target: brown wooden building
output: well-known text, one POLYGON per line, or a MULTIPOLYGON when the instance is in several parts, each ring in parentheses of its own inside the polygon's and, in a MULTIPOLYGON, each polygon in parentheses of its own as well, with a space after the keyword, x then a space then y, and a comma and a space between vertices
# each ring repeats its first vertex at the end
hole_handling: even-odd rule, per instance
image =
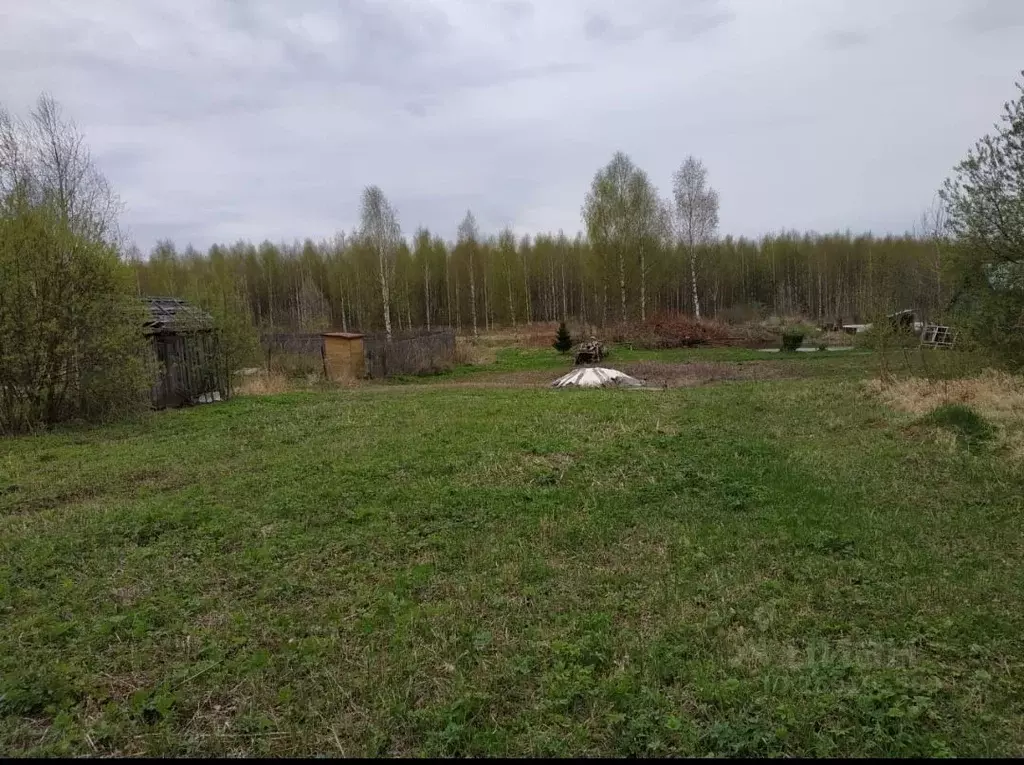
POLYGON ((159 409, 226 399, 230 394, 229 380, 219 334, 210 315, 181 299, 170 297, 143 298, 148 311, 142 330, 150 342, 158 374, 151 392, 152 407, 159 409))
POLYGON ((363 378, 366 374, 364 350, 364 335, 359 333, 339 332, 332 332, 322 334, 323 342, 322 348, 325 374, 328 380, 335 382, 341 382, 359 379, 363 378))

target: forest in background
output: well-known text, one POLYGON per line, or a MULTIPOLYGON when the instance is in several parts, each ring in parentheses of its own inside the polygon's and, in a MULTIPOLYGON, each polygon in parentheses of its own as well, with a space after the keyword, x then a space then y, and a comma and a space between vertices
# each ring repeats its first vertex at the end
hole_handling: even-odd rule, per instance
POLYGON ((646 320, 655 315, 676 314, 734 322, 759 320, 769 316, 799 316, 818 322, 857 322, 908 306, 937 318, 947 305, 943 208, 937 205, 922 216, 918 234, 897 236, 779 233, 755 240, 718 235, 719 196, 708 182, 708 170, 698 158, 688 155, 673 175, 671 195, 663 199, 647 173, 622 152, 615 152, 610 161, 596 172, 581 209, 585 232, 570 238, 562 232, 517 237, 510 228, 489 236, 481 233, 471 210, 466 212, 452 243, 420 227, 409 242, 403 235, 397 211, 378 186, 366 186, 361 197, 359 229, 326 241, 285 244, 241 242, 212 246, 205 254, 189 247, 180 253, 169 239, 160 241, 146 259, 137 250, 128 257, 140 295, 190 296, 235 327, 250 326, 264 332, 340 330, 385 331, 445 326, 472 333, 537 321, 565 320, 598 327, 646 320))
MULTIPOLYGON (((699 247, 696 284, 704 316, 728 322, 751 321, 770 315, 806 317, 818 321, 859 321, 883 312, 911 306, 930 315, 940 315, 949 300, 941 238, 924 234, 880 237, 870 235, 785 233, 754 240, 728 236, 699 247)), ((411 242, 398 244, 390 292, 391 318, 397 330, 447 325, 471 333, 474 311, 478 330, 533 321, 571 320, 601 326, 622 320, 617 273, 580 234, 571 239, 562 234, 516 238, 511 232, 452 244, 420 228, 411 242)), ((339 234, 333 241, 215 245, 204 253, 189 247, 179 252, 171 241, 161 241, 145 260, 137 254, 130 260, 140 295, 186 295, 218 313, 233 312, 262 331, 377 330, 383 328, 383 309, 377 261, 373 248, 357 235, 339 234)), ((682 248, 666 242, 649 253, 646 265, 646 314, 694 312, 688 264, 682 248)), ((640 277, 638 262, 631 259, 626 268, 626 320, 639 319, 640 277)))

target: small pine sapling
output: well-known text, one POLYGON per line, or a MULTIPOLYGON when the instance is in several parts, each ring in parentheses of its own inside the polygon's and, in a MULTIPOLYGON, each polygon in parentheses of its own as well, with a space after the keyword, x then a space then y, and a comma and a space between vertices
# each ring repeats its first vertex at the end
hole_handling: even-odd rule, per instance
POLYGON ((564 321, 559 324, 559 326, 553 346, 558 352, 563 354, 568 352, 572 347, 572 339, 564 321))

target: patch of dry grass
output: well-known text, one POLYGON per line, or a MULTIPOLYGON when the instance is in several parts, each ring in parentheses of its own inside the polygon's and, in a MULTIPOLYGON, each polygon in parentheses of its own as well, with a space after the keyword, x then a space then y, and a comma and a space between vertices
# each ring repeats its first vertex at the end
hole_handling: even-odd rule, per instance
POLYGON ((251 396, 274 395, 293 391, 297 389, 296 381, 279 372, 271 372, 261 371, 261 372, 243 377, 235 386, 234 393, 241 396, 251 396))
MULTIPOLYGON (((528 324, 522 323, 514 327, 493 327, 488 331, 483 331, 475 338, 468 335, 459 337, 459 339, 477 346, 495 348, 550 348, 555 338, 559 322, 534 322, 528 324)), ((568 322, 568 328, 575 343, 599 332, 597 329, 589 325, 584 326, 575 322, 568 322)))
POLYGON ((497 355, 496 347, 488 342, 466 337, 456 337, 455 359, 456 363, 477 366, 492 364, 496 361, 497 355))
MULTIPOLYGON (((938 380, 916 377, 886 381, 875 379, 866 382, 867 389, 896 410, 921 417, 946 404, 962 404, 970 407, 995 425, 997 434, 997 443, 1012 460, 1024 462, 1024 376, 1017 376, 988 368, 975 376, 949 380, 938 380)), ((948 433, 937 432, 935 438, 949 442, 951 450, 955 439, 948 433)))
POLYGON ((845 332, 824 332, 812 338, 813 345, 823 345, 827 347, 846 347, 854 345, 854 338, 856 337, 845 332))
POLYGON ((996 420, 1024 420, 1024 377, 989 369, 973 377, 951 380, 936 380, 914 377, 888 382, 877 379, 869 381, 866 385, 870 391, 898 410, 922 416, 942 405, 955 403, 968 405, 984 416, 996 420))

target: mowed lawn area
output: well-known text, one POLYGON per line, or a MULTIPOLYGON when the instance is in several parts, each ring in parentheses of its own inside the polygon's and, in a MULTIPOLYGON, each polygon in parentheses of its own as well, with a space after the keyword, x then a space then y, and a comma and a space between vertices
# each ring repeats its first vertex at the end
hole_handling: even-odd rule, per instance
POLYGON ((566 391, 417 385, 237 398, 222 404, 154 414, 131 422, 0 441, 0 751, 8 754, 495 755, 1024 755, 1024 474, 994 449, 955 448, 864 392, 868 357, 823 358, 758 362, 800 366, 799 378, 741 380, 663 390, 566 391))

